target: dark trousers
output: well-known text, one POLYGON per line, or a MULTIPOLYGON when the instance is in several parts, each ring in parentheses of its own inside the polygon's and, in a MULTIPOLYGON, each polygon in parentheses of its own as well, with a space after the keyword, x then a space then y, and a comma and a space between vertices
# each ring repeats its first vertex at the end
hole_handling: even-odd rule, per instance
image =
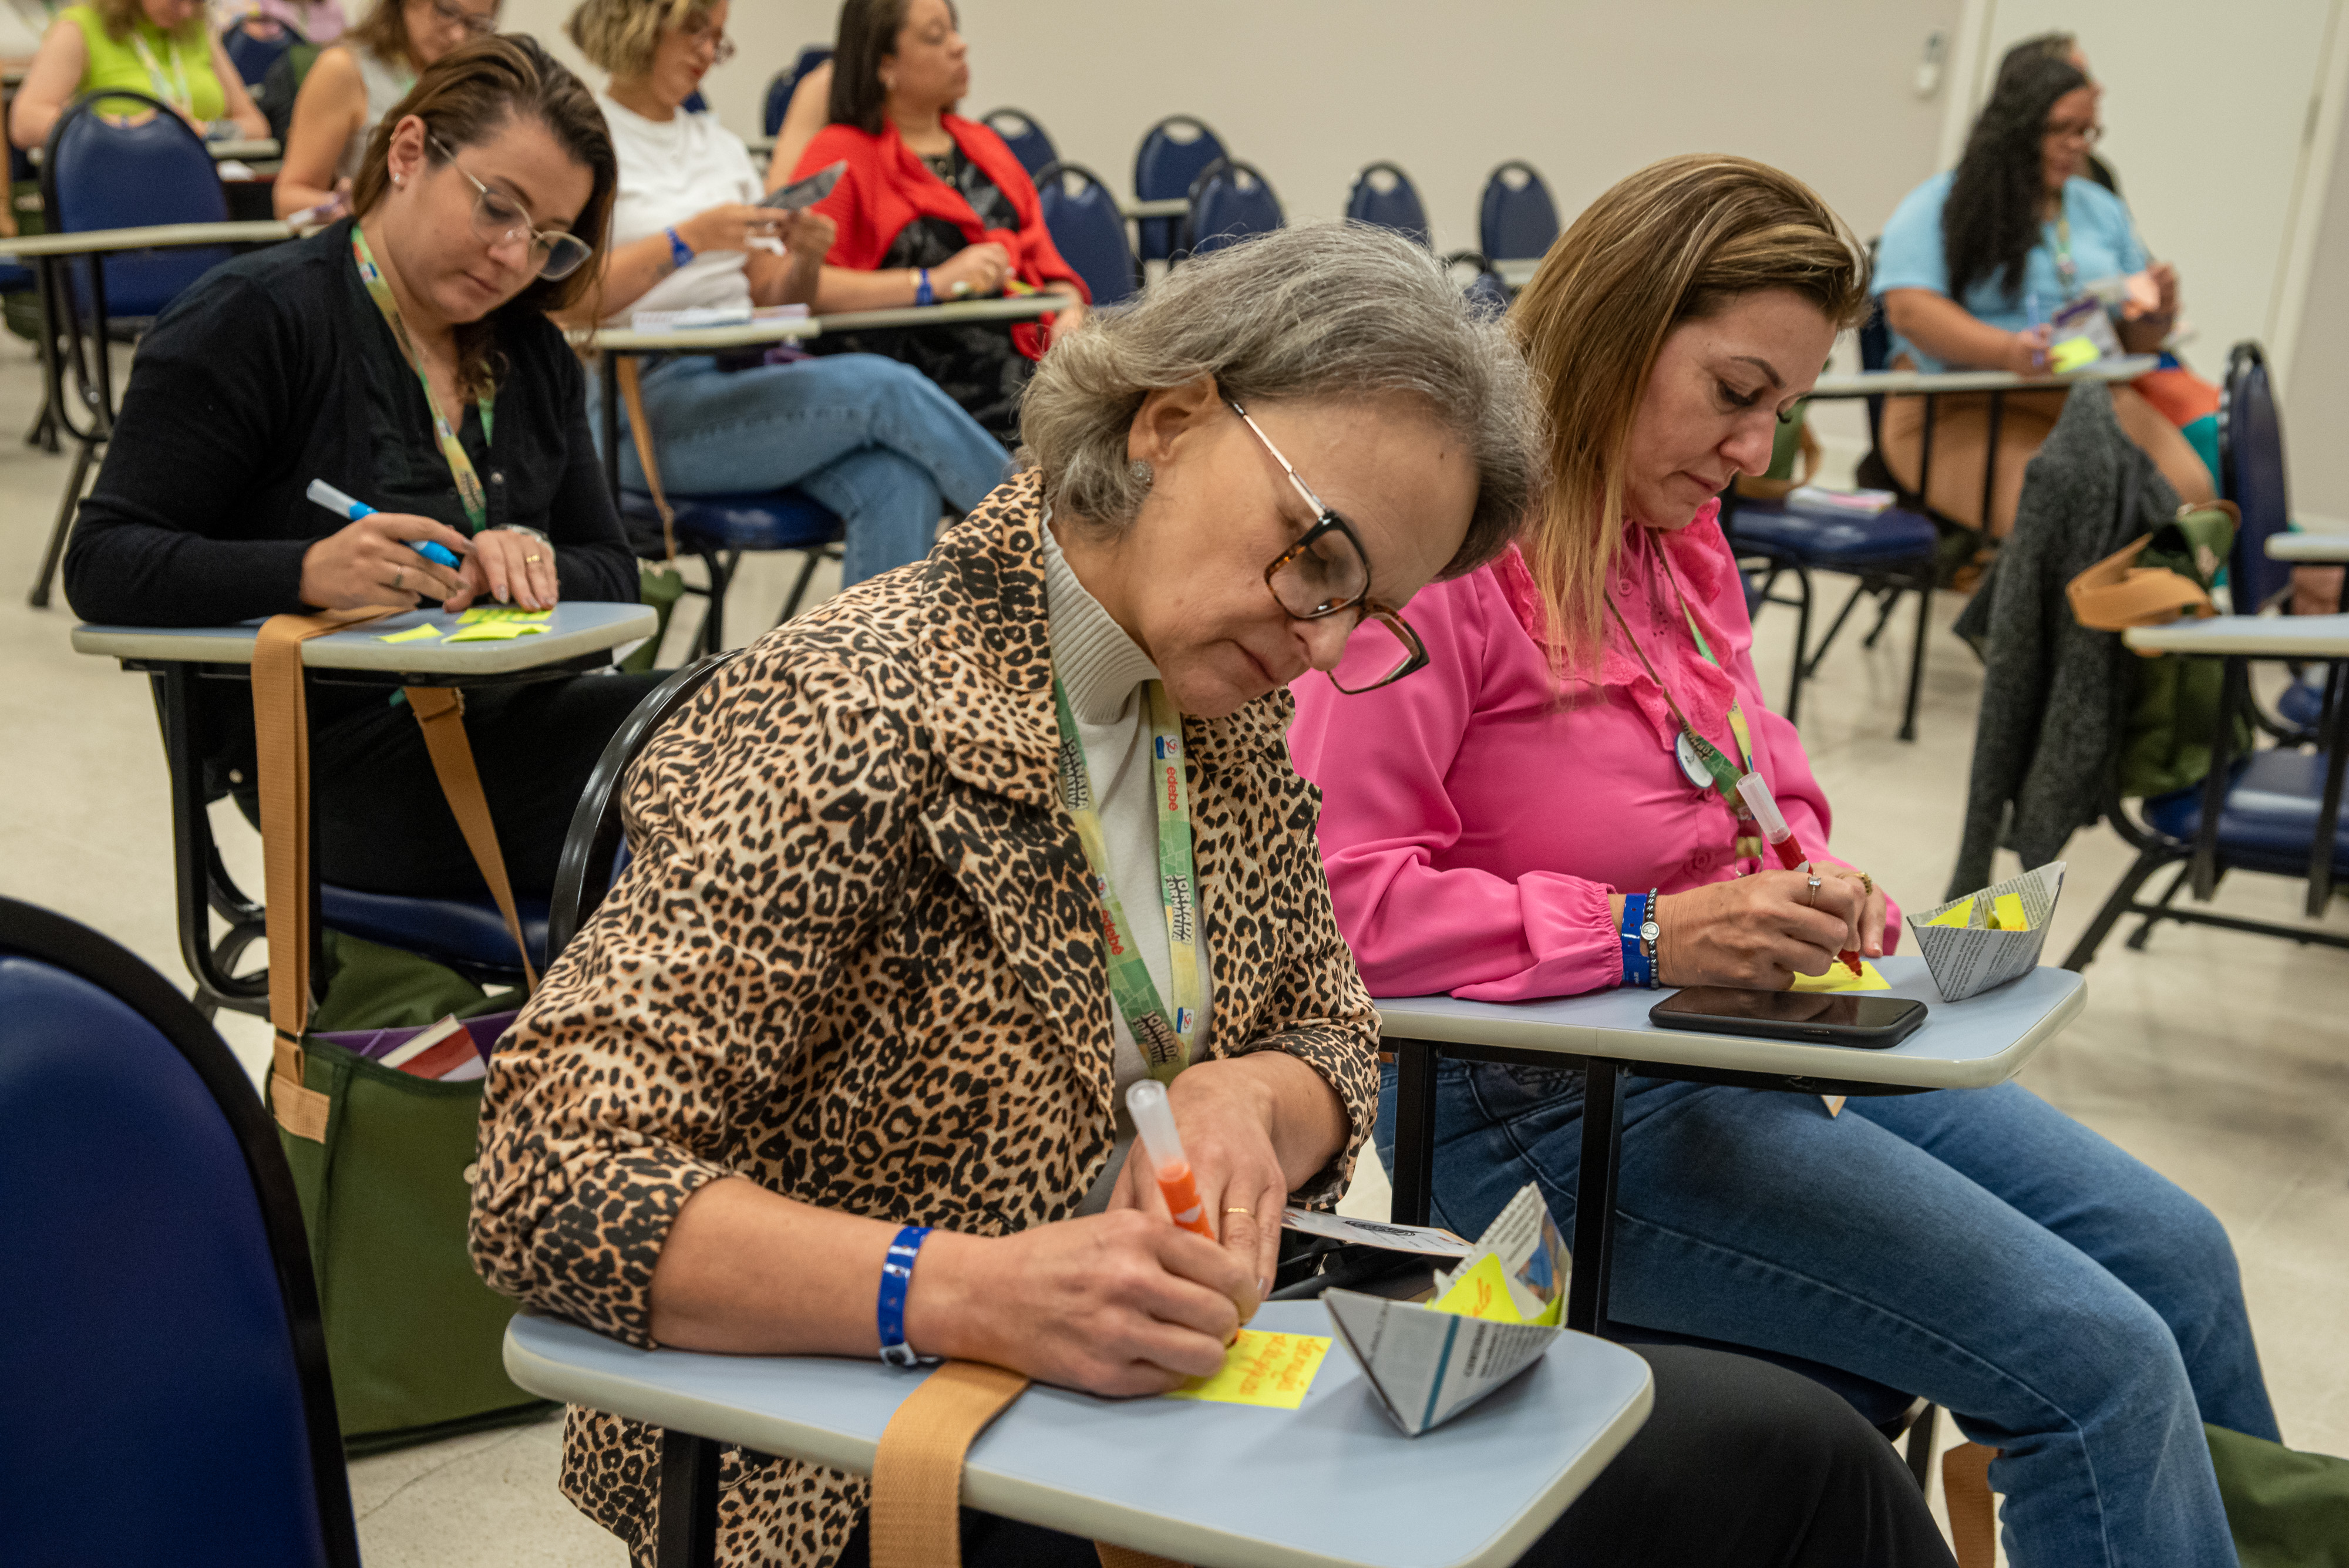
MULTIPOLYGON (((1655 1374, 1655 1407, 1641 1430, 1551 1529, 1519 1559, 1520 1568, 1951 1568, 1954 1562, 1914 1480, 1889 1444, 1839 1397, 1796 1374, 1746 1357, 1690 1347, 1638 1345, 1655 1374)), ((964 1568, 1098 1568, 1099 1559, 1089 1541, 967 1509, 962 1519, 964 1568)), ((869 1568, 868 1527, 861 1522, 835 1568, 869 1568)), ((1427 1475, 1430 1506, 1441 1506, 1444 1478, 1433 1469, 1427 1475)))
MULTIPOLYGON (((378 893, 435 897, 487 892, 434 774, 417 720, 406 702, 371 700, 329 717, 314 707, 311 738, 312 803, 319 877, 323 882, 378 893)), ((595 762, 636 705, 664 676, 598 673, 518 685, 479 688, 466 691, 465 728, 511 881, 518 894, 544 896, 553 886, 564 838, 595 762)), ((238 792, 239 805, 253 818, 256 799, 249 786, 238 792)))

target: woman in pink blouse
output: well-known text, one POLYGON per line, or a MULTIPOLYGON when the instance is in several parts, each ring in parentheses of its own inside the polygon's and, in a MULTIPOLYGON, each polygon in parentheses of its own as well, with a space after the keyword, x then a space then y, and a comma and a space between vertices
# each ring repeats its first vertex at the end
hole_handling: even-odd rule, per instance
MULTIPOLYGON (((1339 919, 1373 995, 1451 994, 1499 1001, 1575 994, 1621 984, 1780 987, 1827 970, 1840 949, 1889 951, 1899 915, 1868 877, 1827 854, 1832 816, 1792 725, 1765 710, 1750 658, 1751 623, 1713 498, 1738 473, 1765 471, 1775 431, 1865 304, 1865 271, 1845 226, 1799 181, 1742 158, 1688 157, 1651 166, 1608 192, 1560 239, 1514 309, 1516 330, 1543 383, 1552 430, 1551 498, 1498 563, 1418 594, 1408 611, 1429 663, 1404 680, 1340 701, 1324 676, 1296 683, 1295 763, 1325 792, 1319 836, 1339 919), (1757 842, 1716 781, 1759 770, 1823 875, 1763 868, 1757 842), (1637 918, 1653 895, 1661 936, 1642 944, 1637 918)), ((1811 1096, 1630 1078, 1609 1317, 1651 1330, 1740 1344, 1833 1366, 1947 1405, 1969 1434, 2002 1450, 1992 1469, 2015 1567, 2231 1563, 2233 1552, 2199 1423, 2276 1437, 2227 1236, 2196 1200, 2019 1086, 1853 1100, 1837 1115, 1811 1096)), ((1455 1062, 1439 1067, 1434 1199, 1441 1221, 1475 1235, 1525 1181, 1537 1181, 1562 1220, 1575 1204, 1583 1077, 1562 1069, 1455 1062)), ((1392 1068, 1377 1141, 1392 1161, 1392 1068)))

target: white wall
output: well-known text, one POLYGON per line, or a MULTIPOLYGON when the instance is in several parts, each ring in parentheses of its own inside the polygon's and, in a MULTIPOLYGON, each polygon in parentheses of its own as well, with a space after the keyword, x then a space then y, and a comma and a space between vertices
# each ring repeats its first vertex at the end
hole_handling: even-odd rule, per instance
POLYGON ((2311 275, 2282 405, 2295 512, 2349 520, 2349 444, 2342 437, 2349 428, 2349 119, 2344 119, 2331 167, 2311 275))

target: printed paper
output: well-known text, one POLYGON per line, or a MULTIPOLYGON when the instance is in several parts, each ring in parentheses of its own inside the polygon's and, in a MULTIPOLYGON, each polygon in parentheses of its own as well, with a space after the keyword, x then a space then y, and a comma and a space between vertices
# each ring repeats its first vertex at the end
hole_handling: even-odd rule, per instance
POLYGON ((1861 973, 1857 976, 1839 960, 1833 964, 1826 974, 1815 977, 1797 974, 1789 989, 1797 992, 1829 992, 1878 991, 1889 990, 1889 983, 1873 963, 1862 959, 1861 973))
POLYGON ((1437 1276, 1435 1302, 1424 1305, 1333 1288, 1323 1296, 1340 1340, 1365 1373, 1365 1380, 1387 1413, 1406 1434, 1416 1436, 1460 1412, 1537 1361, 1557 1337, 1571 1261, 1535 1185, 1520 1190, 1456 1269, 1437 1276))
POLYGON ((2067 863, 2057 860, 2002 883, 1909 918, 1936 985, 1945 1001, 1959 1002, 2023 975, 2036 965, 2061 889, 2067 863))
POLYGON ((1463 1257, 1472 1251, 1472 1243, 1444 1228, 1406 1226, 1364 1220, 1290 1206, 1283 1211, 1284 1229, 1350 1243, 1364 1245, 1402 1252, 1446 1257, 1463 1257))
POLYGON ((1224 1367, 1210 1377, 1191 1379, 1164 1397, 1288 1409, 1299 1407, 1332 1342, 1327 1336, 1243 1330, 1227 1352, 1224 1367))

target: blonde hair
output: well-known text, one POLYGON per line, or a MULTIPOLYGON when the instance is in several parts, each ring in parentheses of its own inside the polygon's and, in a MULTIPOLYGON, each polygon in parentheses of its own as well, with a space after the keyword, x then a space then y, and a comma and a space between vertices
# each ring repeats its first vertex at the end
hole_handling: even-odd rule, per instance
POLYGON ((584 0, 565 24, 566 34, 591 62, 617 78, 638 77, 650 69, 662 36, 713 7, 716 0, 584 0))
MULTIPOLYGON (((99 17, 109 38, 118 44, 127 40, 139 22, 146 19, 141 0, 89 0, 92 8, 99 17)), ((165 35, 182 44, 205 43, 208 48, 208 11, 200 11, 174 32, 165 35)))
POLYGON ((1606 581, 1620 542, 1629 446, 1636 416, 1661 346, 1675 325, 1717 313, 1739 296, 1767 288, 1789 288, 1816 305, 1839 330, 1858 324, 1868 306, 1865 256, 1842 221, 1801 181, 1760 162, 1729 155, 1685 155, 1650 165, 1602 194, 1555 243, 1507 317, 1539 383, 1549 431, 1548 493, 1519 543, 1547 609, 1550 658, 1557 670, 1593 665, 1605 637, 1606 581))

